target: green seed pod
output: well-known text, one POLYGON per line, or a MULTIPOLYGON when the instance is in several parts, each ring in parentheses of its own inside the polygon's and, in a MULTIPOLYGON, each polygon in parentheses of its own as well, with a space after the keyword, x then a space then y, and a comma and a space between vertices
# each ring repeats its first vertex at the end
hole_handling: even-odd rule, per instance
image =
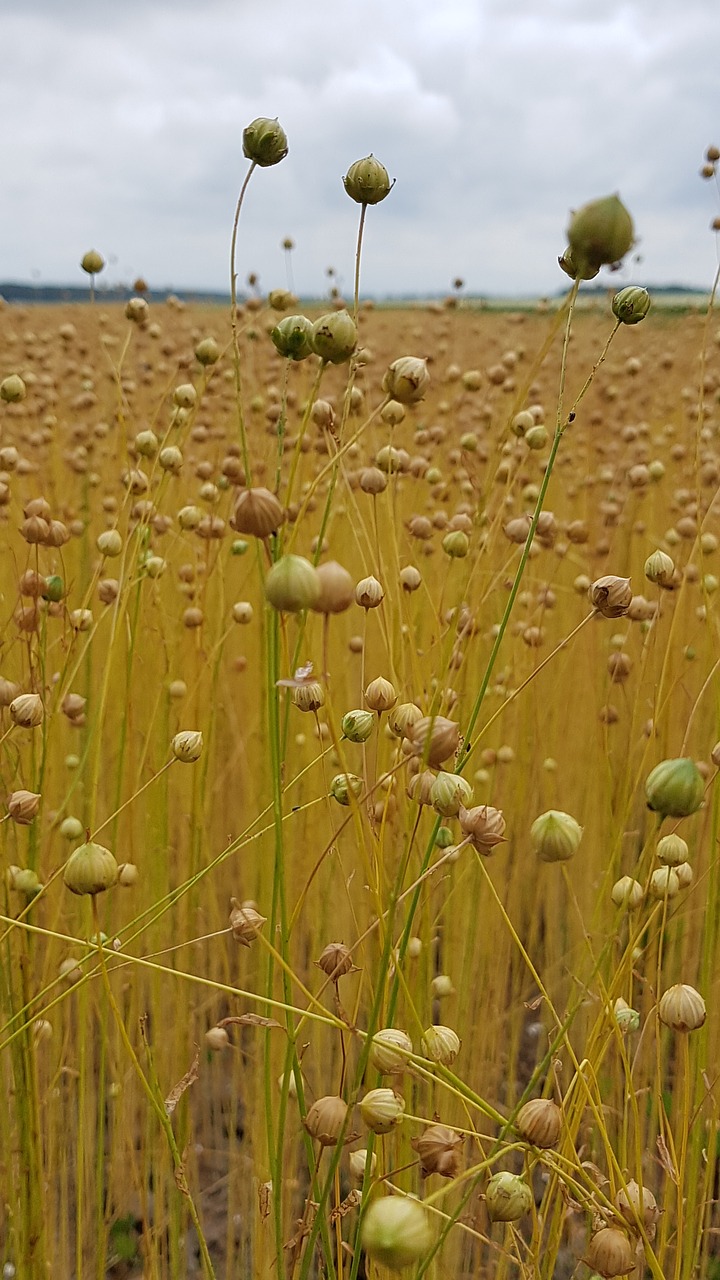
POLYGON ((535 853, 542 860, 548 862, 557 862, 569 860, 576 852, 582 836, 583 829, 572 816, 561 811, 550 810, 536 819, 532 825, 530 833, 535 853))
POLYGON ((463 558, 468 555, 469 545, 469 540, 467 534, 460 530, 454 530, 449 533, 443 538, 442 545, 444 552, 451 558, 463 558))
POLYGON ((659 861, 665 866, 676 867, 687 861, 689 849, 687 844, 677 833, 670 833, 659 840, 656 847, 656 853, 659 861))
POLYGON ((421 1038, 421 1047, 423 1055, 434 1062, 447 1067, 452 1066, 460 1050, 461 1042, 456 1032, 451 1028, 441 1025, 432 1025, 423 1034, 421 1038))
POLYGON ((345 310, 323 314, 312 324, 311 343, 313 351, 325 361, 338 365, 349 359, 357 345, 357 329, 349 313, 345 310))
POLYGON ((504 1171, 495 1174, 490 1178, 485 1194, 486 1207, 492 1221, 509 1222, 517 1221, 531 1210, 533 1202, 532 1191, 528 1184, 520 1177, 504 1171))
POLYGON ((386 198, 393 186, 386 169, 371 153, 369 156, 352 164, 343 180, 346 193, 356 202, 363 205, 374 205, 386 198))
POLYGON ((65 594, 65 588, 64 581, 59 575, 51 575, 45 579, 45 586, 41 597, 51 603, 57 603, 62 600, 65 594))
POLYGON ((704 791, 704 780, 693 760, 688 757, 663 761, 653 769, 646 780, 645 791, 648 808, 659 813, 664 817, 686 817, 697 811, 702 803, 704 791))
POLYGON ((632 325, 639 323, 647 315, 651 305, 651 299, 647 290, 641 287, 628 286, 614 295, 612 302, 612 311, 614 316, 625 325, 632 325))
POLYGON ((362 1119, 366 1126, 377 1134, 387 1134, 402 1121, 405 1105, 404 1099, 389 1087, 379 1087, 369 1091, 360 1102, 359 1107, 362 1119))
POLYGON ((630 1006, 627 1003, 622 997, 618 997, 614 1003, 613 1010, 615 1021, 622 1034, 626 1034, 638 1031, 640 1026, 640 1014, 630 1006))
POLYGON ((363 788, 363 779, 356 775, 344 773, 335 776, 331 781, 329 791, 330 796, 343 806, 349 806, 353 797, 357 799, 361 795, 363 788))
POLYGON ((17 403, 23 400, 26 395, 26 385, 22 378, 16 374, 12 374, 4 378, 0 384, 0 399, 7 403, 17 403))
POLYGON ((619 262, 633 245, 634 231, 632 218, 618 196, 614 194, 588 203, 572 214, 567 233, 571 255, 581 274, 588 269, 619 262))
POLYGON ((6 882, 9 889, 26 897, 29 902, 40 893, 44 886, 40 881, 35 871, 28 868, 22 868, 12 865, 6 871, 6 882))
POLYGON ((386 1196, 371 1203, 363 1219, 361 1230, 361 1244, 369 1257, 393 1271, 399 1271, 415 1262, 430 1250, 433 1238, 432 1231, 427 1213, 420 1202, 408 1197, 386 1196))
POLYGON ((272 330, 270 336, 275 348, 281 356, 297 361, 303 360, 313 352, 311 341, 313 327, 311 321, 302 315, 291 315, 283 318, 272 330))
POLYGON ((63 875, 64 884, 76 895, 94 895, 108 889, 116 883, 118 876, 118 865, 112 853, 104 847, 94 842, 88 842, 75 849, 66 863, 63 875))
POLYGON ((173 737, 171 745, 173 755, 176 760, 185 763, 194 763, 201 757, 203 746, 203 736, 201 731, 180 731, 173 737))
POLYGON ((367 741, 371 735, 375 724, 375 717, 372 712, 360 709, 347 712, 343 717, 341 723, 342 732, 347 739, 354 743, 362 743, 367 741))
POLYGON ((314 566, 305 558, 290 554, 282 557, 274 564, 268 573, 265 582, 265 593, 268 601, 277 611, 297 613, 312 607, 319 597, 321 584, 314 566))
POLYGON ((647 558, 644 567, 644 572, 647 579, 655 584, 662 586, 672 581, 675 568, 672 558, 659 548, 647 558))
POLYGON ((195 349, 195 356, 199 363, 204 366, 210 366, 215 364, 218 360, 220 356, 220 349, 215 339, 211 337, 207 337, 199 342, 195 349))
POLYGON ((430 790, 430 798, 432 806, 439 815, 447 818, 457 816, 461 806, 468 808, 472 802, 473 793, 472 788, 468 781, 460 775, 441 771, 434 780, 430 790))
POLYGON ((105 261, 100 253, 94 250, 90 250, 84 254, 80 264, 83 270, 88 274, 95 275, 102 271, 105 265, 105 261))
POLYGON ((288 142, 287 137, 277 118, 273 119, 258 117, 243 130, 243 155, 260 167, 271 167, 283 160, 288 155, 288 142))
POLYGON ((558 264, 565 273, 572 279, 590 280, 596 277, 599 272, 599 267, 591 267, 585 263, 580 269, 569 247, 564 252, 558 259, 558 264))

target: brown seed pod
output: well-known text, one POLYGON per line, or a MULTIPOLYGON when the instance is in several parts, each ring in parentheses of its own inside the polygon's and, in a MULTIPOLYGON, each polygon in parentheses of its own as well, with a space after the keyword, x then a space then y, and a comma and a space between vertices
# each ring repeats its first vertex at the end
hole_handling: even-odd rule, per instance
POLYGON ((523 1105, 517 1115, 515 1125, 521 1137, 530 1144, 542 1149, 549 1149, 557 1146, 560 1137, 562 1125, 562 1113, 560 1108, 553 1100, 537 1098, 529 1101, 523 1105))
POLYGON ((231 902, 230 925, 233 937, 244 946, 249 947, 251 943, 259 934, 263 926, 266 922, 266 918, 261 916, 254 906, 248 903, 239 904, 233 896, 231 902))
POLYGON ((423 758, 430 767, 437 768, 455 754, 460 744, 460 731, 457 723, 441 716, 419 718, 411 727, 408 737, 413 753, 423 758))
POLYGON ((341 977, 356 971, 356 966, 353 965, 351 953, 348 947, 342 943, 330 943, 323 950, 316 963, 319 968, 335 982, 341 977))
MULTIPOLYGON (((347 1103, 339 1096, 325 1096, 320 1098, 310 1107, 305 1118, 304 1125, 308 1133, 323 1146, 332 1146, 337 1144, 346 1122, 348 1107, 347 1103)), ((345 1134, 344 1141, 350 1140, 350 1135, 345 1134)))
POLYGON ((459 815, 460 828, 465 836, 469 837, 471 843, 476 850, 486 856, 490 855, 495 846, 503 842, 505 838, 504 834, 506 823, 502 811, 486 805, 468 809, 460 808, 459 815))
POLYGON ((632 597, 632 591, 629 578, 622 578, 615 575, 607 575, 598 579, 591 584, 588 593, 591 602, 598 613, 607 618, 618 618, 627 613, 632 597))
POLYGON ((237 532, 260 538, 266 538, 283 524, 286 518, 284 510, 276 496, 267 489, 261 487, 244 490, 239 496, 232 516, 229 521, 230 526, 237 532))
POLYGON ((628 1237, 619 1228, 605 1227, 594 1233, 590 1240, 584 1260, 589 1267, 607 1280, 630 1273, 634 1268, 636 1259, 628 1237))
POLYGON ((411 1145, 420 1158, 422 1176, 427 1176, 436 1173, 443 1177, 452 1178, 457 1175, 460 1165, 460 1157, 463 1140, 462 1136, 450 1127, 440 1124, 434 1124, 427 1127, 419 1137, 411 1140, 411 1145))

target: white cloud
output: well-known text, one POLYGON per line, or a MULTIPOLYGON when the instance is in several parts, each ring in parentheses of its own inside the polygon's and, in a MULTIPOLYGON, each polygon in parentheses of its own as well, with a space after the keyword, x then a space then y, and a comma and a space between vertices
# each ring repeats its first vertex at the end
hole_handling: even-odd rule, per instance
POLYGON ((241 152, 241 127, 257 114, 278 115, 290 137, 290 154, 280 167, 253 175, 241 229, 239 274, 257 268, 266 287, 285 281, 280 239, 289 234, 296 240, 295 279, 302 290, 321 289, 329 262, 351 278, 357 211, 342 191, 341 176, 353 160, 373 150, 398 181, 389 199, 369 214, 363 280, 368 291, 444 290, 456 273, 481 292, 547 292, 563 285, 555 263, 570 206, 618 189, 634 214, 642 245, 644 277, 708 284, 714 270, 715 246, 707 225, 716 211, 710 188, 697 177, 704 147, 714 139, 720 10, 699 0, 543 0, 365 0, 361 7, 344 0, 263 0, 156 3, 26 0, 21 11, 0 11, 0 33, 4 54, 0 109, 7 126, 0 147, 5 206, 0 254, 0 278, 72 281, 82 252, 91 244, 116 257, 115 279, 141 272, 157 285, 227 287, 229 226, 245 165, 241 152))

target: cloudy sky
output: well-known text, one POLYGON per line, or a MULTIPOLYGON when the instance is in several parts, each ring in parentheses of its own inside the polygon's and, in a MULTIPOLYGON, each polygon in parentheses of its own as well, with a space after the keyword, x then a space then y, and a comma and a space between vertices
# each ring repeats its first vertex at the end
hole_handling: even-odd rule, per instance
POLYGON ((674 281, 708 287, 717 265, 718 239, 708 228, 720 208, 716 186, 697 176, 707 144, 720 142, 720 4, 715 0, 0 0, 0 174, 0 280, 78 282, 81 253, 94 246, 108 258, 107 281, 129 281, 141 273, 153 286, 227 288, 231 214, 246 167, 241 148, 242 127, 257 115, 278 116, 289 137, 290 154, 280 166, 254 173, 242 217, 238 259, 240 279, 255 269, 265 289, 287 284, 282 238, 292 236, 294 284, 301 292, 326 290, 328 265, 350 289, 358 208, 346 197, 340 180, 352 161, 373 151, 398 181, 387 201, 368 212, 362 284, 367 294, 445 292, 456 275, 475 293, 532 294, 556 291, 565 281, 557 267, 570 207, 617 190, 634 215, 641 257, 622 278, 648 284, 674 281))

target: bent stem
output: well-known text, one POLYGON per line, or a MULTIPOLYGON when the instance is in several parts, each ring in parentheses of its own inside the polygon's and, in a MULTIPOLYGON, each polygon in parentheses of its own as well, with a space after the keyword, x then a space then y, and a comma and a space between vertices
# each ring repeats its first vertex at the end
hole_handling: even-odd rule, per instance
POLYGON ((257 163, 251 162, 241 188, 235 211, 231 239, 230 262, 231 318, 232 341, 239 433, 247 486, 251 480, 248 447, 242 408, 240 358, 237 333, 237 292, 236 251, 239 219, 245 193, 257 163))

